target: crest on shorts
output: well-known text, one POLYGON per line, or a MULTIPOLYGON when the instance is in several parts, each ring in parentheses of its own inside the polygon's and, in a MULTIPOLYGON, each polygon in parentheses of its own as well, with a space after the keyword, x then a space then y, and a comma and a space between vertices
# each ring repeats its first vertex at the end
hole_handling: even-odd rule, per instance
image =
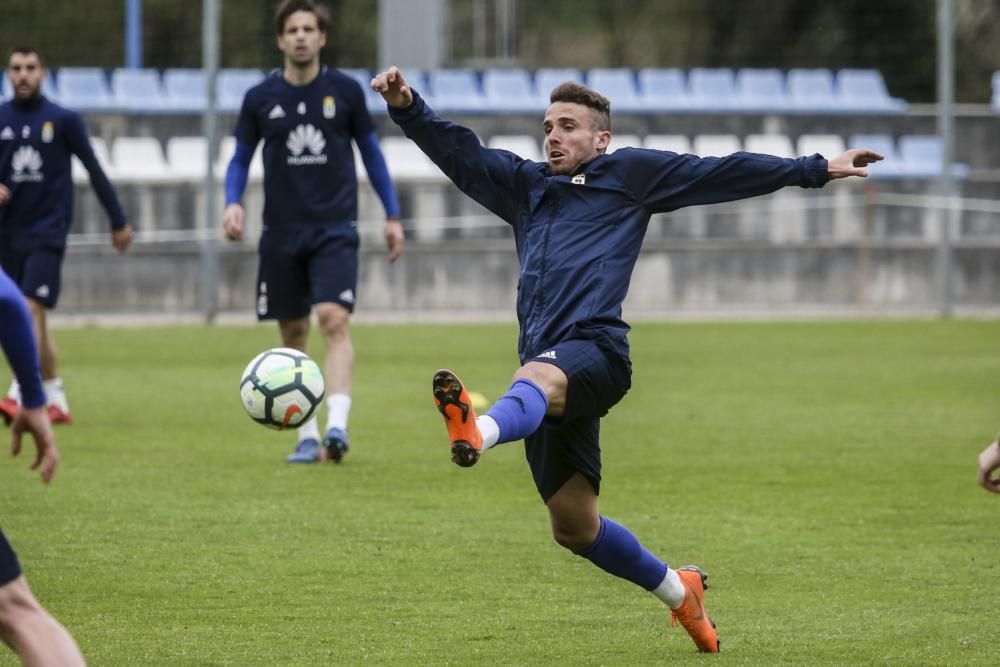
POLYGON ((336 106, 334 97, 330 96, 326 96, 323 100, 322 110, 324 118, 330 119, 334 118, 336 111, 336 106))
POLYGON ((572 177, 571 182, 574 184, 581 185, 585 184, 586 178, 585 174, 581 173, 572 177))

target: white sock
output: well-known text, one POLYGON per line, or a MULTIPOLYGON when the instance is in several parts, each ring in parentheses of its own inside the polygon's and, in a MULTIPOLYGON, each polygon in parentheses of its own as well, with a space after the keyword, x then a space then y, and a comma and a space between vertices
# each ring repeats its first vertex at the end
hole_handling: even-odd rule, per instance
POLYGON ((499 429, 498 425, 494 419, 487 415, 479 415, 476 422, 483 439, 482 449, 485 450, 493 446, 497 443, 499 436, 499 429))
POLYGON ((347 430, 348 415, 351 407, 351 396, 346 394, 333 394, 327 397, 326 402, 328 412, 327 429, 336 428, 347 430))
POLYGON ((310 438, 320 441, 320 434, 318 426, 318 419, 314 416, 302 426, 297 429, 299 442, 310 438))
POLYGON ((684 600, 686 590, 684 585, 676 571, 668 567, 666 574, 662 582, 654 589, 651 592, 673 610, 680 607, 684 600))
POLYGON ((47 405, 55 405, 65 413, 69 413, 69 406, 64 392, 61 378, 56 378, 42 381, 46 396, 47 405))
POLYGON ((19 403, 21 402, 21 395, 19 386, 18 382, 15 377, 12 381, 7 393, 7 397, 12 399, 19 403))

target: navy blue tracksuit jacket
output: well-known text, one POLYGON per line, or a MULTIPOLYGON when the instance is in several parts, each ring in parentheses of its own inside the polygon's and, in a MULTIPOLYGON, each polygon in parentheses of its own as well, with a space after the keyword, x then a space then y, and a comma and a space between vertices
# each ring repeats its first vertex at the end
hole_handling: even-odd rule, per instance
POLYGON ((786 186, 821 187, 828 181, 827 160, 818 155, 791 159, 741 152, 722 158, 693 156, 646 149, 624 148, 581 165, 572 175, 552 175, 547 164, 524 160, 509 151, 484 148, 473 131, 437 117, 416 93, 413 105, 403 110, 389 109, 392 118, 460 190, 513 226, 520 268, 516 309, 520 326, 519 353, 522 363, 562 341, 578 338, 594 340, 602 349, 628 359, 627 324, 621 319, 622 305, 651 215, 694 205, 725 202, 769 193, 786 186))

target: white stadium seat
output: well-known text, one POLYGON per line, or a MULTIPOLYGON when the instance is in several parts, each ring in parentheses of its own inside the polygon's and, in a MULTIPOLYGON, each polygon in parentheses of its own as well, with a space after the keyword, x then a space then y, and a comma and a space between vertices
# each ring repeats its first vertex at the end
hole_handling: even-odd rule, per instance
POLYGON ((537 162, 541 162, 545 160, 540 148, 539 143, 533 136, 527 135, 496 135, 489 140, 488 145, 489 148, 501 149, 509 151, 517 155, 523 159, 537 162))
MULTIPOLYGON (((104 171, 108 178, 113 180, 116 176, 111 161, 107 145, 103 138, 99 137, 91 137, 90 142, 98 162, 104 171)), ((81 162, 74 154, 71 164, 72 178, 75 183, 85 183, 89 182, 89 174, 81 162)))
POLYGON ((693 144, 694 153, 702 157, 711 156, 722 157, 741 150, 740 140, 736 135, 723 134, 721 135, 699 135, 695 137, 693 144))
POLYGON ((381 146, 392 178, 400 180, 420 180, 441 181, 445 180, 445 176, 421 150, 413 141, 404 137, 387 137, 381 140, 381 146))
POLYGON ((628 147, 642 147, 642 140, 635 134, 613 134, 608 148, 607 153, 610 154, 621 148, 628 147))
POLYGON ((744 143, 744 150, 749 152, 767 154, 785 158, 796 157, 792 142, 790 138, 784 135, 768 134, 754 134, 747 137, 744 143))
POLYGON ((120 179, 135 181, 168 179, 170 175, 160 143, 155 137, 118 137, 113 144, 111 151, 112 162, 120 179))
POLYGON ((685 135, 676 135, 652 134, 646 136, 643 143, 644 148, 672 152, 680 154, 691 153, 692 151, 690 139, 685 135))
POLYGON ((828 159, 839 155, 845 151, 845 144, 843 139, 840 135, 826 134, 806 134, 799 137, 797 145, 799 156, 806 156, 818 153, 828 159))

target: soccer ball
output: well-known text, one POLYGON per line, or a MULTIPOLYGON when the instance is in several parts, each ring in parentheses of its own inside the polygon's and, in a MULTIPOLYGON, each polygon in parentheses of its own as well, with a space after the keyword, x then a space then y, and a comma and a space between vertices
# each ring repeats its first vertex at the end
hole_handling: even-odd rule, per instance
POLYGON ((270 428, 281 430, 301 426, 311 417, 323 399, 325 391, 324 382, 319 366, 307 355, 297 350, 288 348, 274 348, 257 355, 244 370, 240 383, 240 394, 244 409, 253 420, 270 428))

